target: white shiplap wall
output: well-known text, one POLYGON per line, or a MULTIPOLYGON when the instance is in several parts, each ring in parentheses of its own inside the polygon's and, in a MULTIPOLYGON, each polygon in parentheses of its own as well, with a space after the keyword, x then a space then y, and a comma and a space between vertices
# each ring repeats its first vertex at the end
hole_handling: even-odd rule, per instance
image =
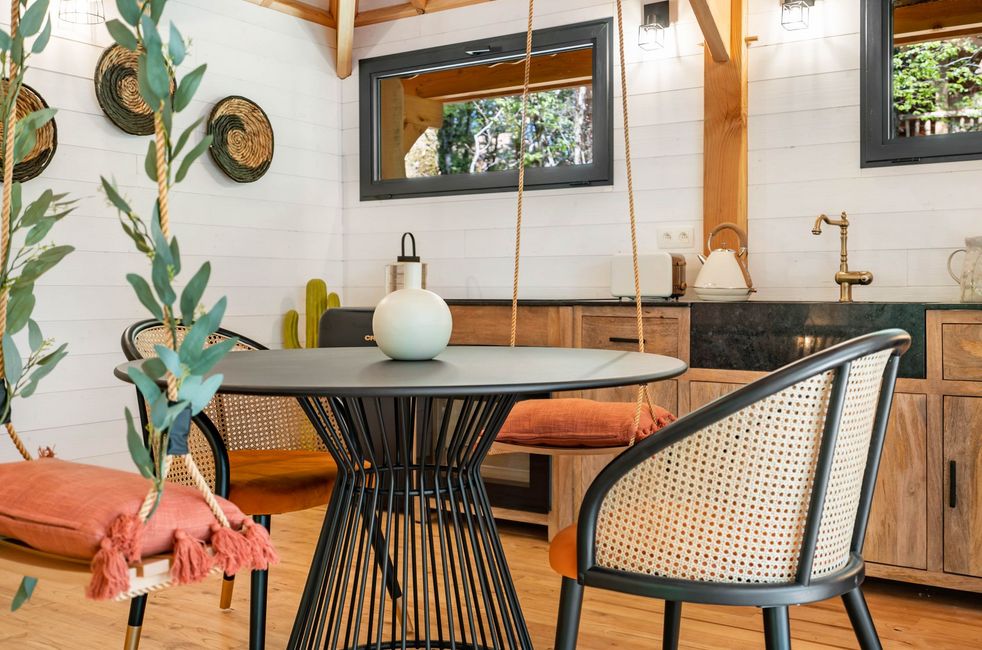
MULTIPOLYGON (((225 325, 275 347, 281 343, 281 313, 293 307, 303 311, 303 286, 310 277, 324 277, 332 287, 341 287, 340 120, 340 84, 335 76, 329 36, 323 28, 238 0, 170 0, 166 14, 193 42, 185 73, 202 61, 210 66, 194 103, 183 115, 184 125, 207 114, 215 101, 231 93, 248 96, 266 109, 275 130, 276 148, 270 172, 255 184, 239 185, 226 178, 205 155, 171 198, 171 222, 181 242, 187 276, 206 258, 214 265, 208 303, 225 294, 230 299, 225 325)), ((148 270, 145 260, 135 253, 97 187, 99 174, 114 177, 139 211, 151 206, 155 189, 142 170, 147 138, 126 135, 104 117, 94 95, 92 76, 101 51, 111 42, 103 26, 93 28, 56 23, 55 36, 44 54, 35 58, 27 80, 58 110, 59 150, 44 176, 25 185, 25 194, 33 196, 48 186, 81 199, 78 210, 55 230, 57 242, 73 244, 78 250, 40 282, 36 315, 47 335, 69 343, 71 353, 31 400, 15 410, 15 421, 30 448, 52 444, 60 456, 129 468, 122 417, 123 406, 134 402, 132 389, 113 378, 111 369, 123 360, 118 339, 125 325, 145 315, 124 278, 126 272, 148 270)), ((9 444, 0 444, 0 461, 13 458, 9 444)))
MULTIPOLYGON (((753 274, 764 298, 835 298, 838 292, 831 278, 837 266, 838 238, 833 231, 816 238, 809 233, 816 214, 849 211, 854 225, 850 232, 851 265, 875 272, 875 286, 856 290, 865 299, 957 299, 957 291, 944 269, 946 256, 982 225, 982 194, 969 190, 982 181, 982 162, 969 162, 861 170, 859 166, 859 127, 860 3, 855 0, 818 0, 809 30, 788 33, 780 25, 778 0, 749 0, 749 34, 760 36, 749 52, 750 231, 753 274)), ((345 280, 348 303, 373 304, 381 295, 381 268, 396 252, 400 232, 413 230, 430 265, 430 286, 447 297, 506 297, 510 292, 515 194, 362 203, 358 201, 358 71, 342 84, 345 280)), ((665 51, 646 53, 635 46, 642 2, 624 2, 633 147, 642 250, 654 250, 657 227, 690 226, 702 231, 702 40, 688 3, 683 0, 665 51)), ((522 277, 522 297, 599 297, 607 295, 607 255, 628 250, 621 122, 617 120, 616 184, 611 188, 539 191, 528 196, 522 277)), ((525 0, 499 1, 357 30, 356 59, 524 30, 525 0)), ((613 3, 608 0, 543 0, 536 3, 538 28, 613 15, 613 3)), ((690 255, 690 282, 699 263, 690 255)))

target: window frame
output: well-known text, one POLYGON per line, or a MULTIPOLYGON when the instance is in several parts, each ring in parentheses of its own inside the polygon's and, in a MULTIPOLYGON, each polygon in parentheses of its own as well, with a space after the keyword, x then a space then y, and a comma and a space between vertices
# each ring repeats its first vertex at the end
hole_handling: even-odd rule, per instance
POLYGON ((861 167, 866 168, 982 159, 982 132, 938 135, 909 138, 893 137, 892 112, 892 76, 893 16, 891 0, 863 0, 861 49, 861 167))
MULTIPOLYGON (((407 179, 379 179, 379 141, 380 115, 378 110, 379 80, 427 68, 455 67, 459 64, 478 65, 525 53, 526 34, 522 32, 503 36, 360 60, 358 65, 359 81, 359 155, 360 199, 364 201, 433 196, 516 191, 519 171, 513 170, 407 179)), ((591 164, 548 168, 532 167, 526 169, 525 186, 528 190, 589 186, 613 185, 613 101, 612 18, 597 20, 533 31, 533 52, 570 48, 590 44, 593 54, 593 114, 593 160, 591 164)))

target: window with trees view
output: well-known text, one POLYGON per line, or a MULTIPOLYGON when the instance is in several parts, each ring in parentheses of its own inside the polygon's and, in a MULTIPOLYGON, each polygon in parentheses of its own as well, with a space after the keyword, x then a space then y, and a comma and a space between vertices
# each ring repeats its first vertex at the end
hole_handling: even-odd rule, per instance
POLYGON ((982 158, 982 0, 865 0, 867 16, 864 24, 863 165, 868 166, 982 158))
POLYGON ((515 190, 521 138, 525 138, 526 185, 530 188, 611 183, 610 23, 609 19, 534 32, 526 121, 522 125, 522 94, 524 75, 524 34, 360 61, 363 105, 373 109, 362 114, 362 199, 515 190))

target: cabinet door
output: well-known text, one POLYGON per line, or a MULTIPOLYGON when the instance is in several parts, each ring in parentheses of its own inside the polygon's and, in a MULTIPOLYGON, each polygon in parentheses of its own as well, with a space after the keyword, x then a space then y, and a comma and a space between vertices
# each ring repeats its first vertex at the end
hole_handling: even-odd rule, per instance
POLYGON ((944 397, 944 458, 946 463, 944 501, 944 568, 946 572, 982 577, 982 397, 944 397))
MULTIPOLYGON (((503 305, 450 305, 453 322, 453 329, 450 345, 508 345, 510 340, 511 307, 503 305)), ((567 307, 523 307, 518 309, 517 342, 518 346, 567 347, 572 345, 571 336, 572 332, 571 309, 567 307)))
POLYGON ((927 506, 926 473, 927 415, 925 395, 896 393, 887 429, 864 548, 864 557, 868 561, 905 567, 927 569, 927 506))
POLYGON ((715 400, 740 388, 744 384, 734 383, 713 382, 699 381, 692 381, 690 384, 689 394, 690 398, 690 411, 693 411, 715 400))

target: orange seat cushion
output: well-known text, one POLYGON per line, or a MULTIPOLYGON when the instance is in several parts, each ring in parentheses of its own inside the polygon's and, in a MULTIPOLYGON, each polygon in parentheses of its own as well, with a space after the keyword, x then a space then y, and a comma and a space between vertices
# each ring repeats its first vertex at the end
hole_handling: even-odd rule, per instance
POLYGON ((647 405, 642 408, 640 426, 636 428, 634 423, 636 404, 624 402, 604 402, 574 398, 527 400, 518 402, 513 408, 497 437, 499 442, 532 446, 557 447, 609 447, 626 446, 633 440, 642 440, 675 420, 674 416, 663 408, 655 406, 654 411, 647 405))
MULTIPOLYGON (((120 515, 134 515, 139 511, 151 484, 139 474, 50 458, 0 464, 0 536, 13 538, 41 551, 74 558, 92 559, 111 525, 120 515)), ((142 554, 148 556, 168 552, 172 548, 175 530, 182 530, 192 537, 206 542, 210 537, 210 527, 216 520, 199 492, 193 487, 167 483, 156 511, 141 530, 142 554)), ((241 510, 227 500, 217 498, 233 527, 237 529, 246 517, 241 510)))
POLYGON ((549 559, 551 568, 561 576, 577 580, 577 526, 574 524, 562 530, 553 538, 549 548, 549 559))
POLYGON ((337 474, 337 466, 329 453, 317 451, 289 450, 238 450, 229 452, 230 470, 230 482, 229 499, 247 514, 278 514, 302 510, 326 504, 330 497, 337 474))

